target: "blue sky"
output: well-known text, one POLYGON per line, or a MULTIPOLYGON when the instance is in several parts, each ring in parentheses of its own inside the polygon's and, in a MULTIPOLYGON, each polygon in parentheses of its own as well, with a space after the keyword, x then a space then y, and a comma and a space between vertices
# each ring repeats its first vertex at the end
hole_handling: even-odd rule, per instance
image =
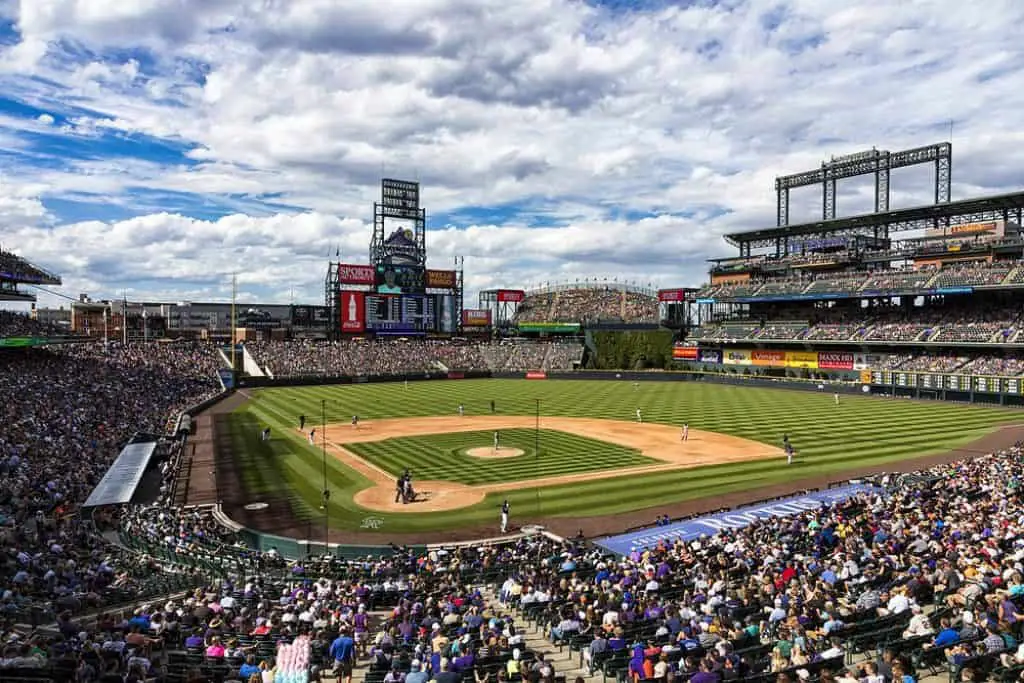
MULTIPOLYGON (((1021 46, 1004 28, 1024 20, 1024 6, 992 1, 981 14, 960 3, 816 0, 695 2, 526 0, 513 6, 496 0, 424 0, 420 3, 232 0, 32 0, 0 0, 0 180, 1 243, 65 277, 64 293, 109 296, 124 291, 145 298, 212 299, 228 297, 228 273, 239 270, 244 295, 263 301, 320 300, 325 256, 340 248, 348 260, 365 261, 380 177, 419 178, 428 215, 430 260, 440 267, 463 255, 471 299, 480 288, 604 276, 679 287, 701 283, 707 258, 730 254, 721 234, 774 224, 773 176, 816 167, 823 159, 876 146, 893 150, 945 140, 953 119, 955 198, 1019 189, 1018 150, 1022 143, 1021 46)), ((895 173, 893 206, 921 205, 929 199, 929 169, 895 173)), ((854 181, 840 185, 840 213, 862 213, 871 207, 871 184, 854 181)), ((793 218, 815 219, 818 197, 812 190, 793 193, 793 218)))

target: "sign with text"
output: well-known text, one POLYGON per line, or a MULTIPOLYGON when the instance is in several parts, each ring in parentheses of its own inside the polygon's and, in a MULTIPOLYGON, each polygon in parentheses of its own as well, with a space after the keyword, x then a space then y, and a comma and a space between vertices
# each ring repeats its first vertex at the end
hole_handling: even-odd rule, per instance
POLYGON ((374 267, 367 265, 343 264, 338 264, 337 268, 338 282, 341 284, 364 285, 374 285, 376 281, 376 273, 374 267))
POLYGON ((842 352, 818 352, 818 369, 845 370, 854 370, 854 354, 842 352))
POLYGON ((456 287, 456 271, 436 270, 427 269, 425 273, 425 285, 428 288, 453 289, 456 287))
POLYGON ((682 289, 667 289, 658 291, 658 300, 661 302, 682 302, 686 301, 686 292, 682 289))
POLYGON ((365 306, 365 293, 345 291, 340 293, 340 309, 341 329, 342 333, 363 333, 366 329, 365 306))
POLYGON ((698 347, 694 346, 675 346, 673 349, 673 359, 678 360, 698 360, 698 347))
POLYGON ((497 301, 504 303, 515 303, 523 301, 525 297, 525 292, 521 290, 499 290, 497 294, 497 301))
POLYGON ((384 210, 385 216, 415 220, 420 217, 420 187, 418 182, 405 181, 393 179, 383 179, 381 183, 381 200, 380 207, 384 210))
POLYGON ((485 327, 491 325, 491 311, 486 309, 464 309, 462 312, 462 323, 463 327, 485 327))

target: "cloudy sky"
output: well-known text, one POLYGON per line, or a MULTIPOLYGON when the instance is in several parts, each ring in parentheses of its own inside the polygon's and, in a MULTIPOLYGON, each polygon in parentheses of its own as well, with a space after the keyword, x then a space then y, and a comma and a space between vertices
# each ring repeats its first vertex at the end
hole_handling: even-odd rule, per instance
MULTIPOLYGON (((320 303, 325 263, 339 248, 346 262, 366 262, 374 202, 382 176, 419 180, 428 217, 429 266, 445 268, 456 254, 464 255, 468 290, 606 275, 668 287, 697 285, 705 275, 705 258, 730 254, 721 234, 774 225, 774 176, 815 167, 825 158, 875 147, 895 150, 949 139, 952 125, 955 198, 1017 189, 1024 184, 1015 161, 1024 141, 1023 48, 1013 29, 1024 22, 1024 2, 987 0, 983 7, 953 0, 827 0, 684 2, 545 0, 0 0, 0 244, 63 276, 62 293, 207 301, 230 296, 229 272, 238 271, 241 291, 249 300, 320 303)), ((894 172, 893 207, 924 204, 929 200, 930 169, 894 172)), ((839 214, 863 213, 871 207, 870 180, 840 186, 839 214)), ((793 219, 814 219, 821 206, 815 188, 793 193, 793 219)))

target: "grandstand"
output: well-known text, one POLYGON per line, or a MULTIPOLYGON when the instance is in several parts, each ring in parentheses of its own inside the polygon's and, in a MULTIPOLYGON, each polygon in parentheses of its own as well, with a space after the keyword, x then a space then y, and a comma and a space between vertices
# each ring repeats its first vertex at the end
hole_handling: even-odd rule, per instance
POLYGON ((631 283, 606 280, 589 280, 582 282, 548 285, 527 291, 514 316, 514 323, 522 328, 523 324, 546 323, 597 324, 604 323, 637 324, 656 325, 659 321, 659 303, 656 291, 631 283))
POLYGON ((61 278, 37 266, 9 251, 0 248, 0 301, 32 302, 36 300, 36 294, 19 289, 19 285, 43 286, 48 285, 61 285, 61 278))
MULTIPOLYGON (((937 163, 935 205, 836 218, 827 200, 834 197, 834 180, 824 181, 819 171, 778 178, 779 223, 776 227, 726 235, 726 240, 739 249, 739 256, 711 261, 709 282, 699 291, 698 323, 689 331, 688 342, 707 349, 710 357, 732 358, 743 368, 725 368, 749 373, 872 381, 854 374, 875 369, 854 361, 857 353, 890 358, 874 365, 914 373, 951 374, 995 370, 1018 378, 1018 357, 1024 349, 1024 233, 1021 228, 1024 192, 950 202, 948 183, 949 146, 945 143, 911 151, 929 163, 937 163), (788 189, 811 182, 825 182, 826 212, 821 221, 788 225, 788 189), (817 352, 832 354, 825 359, 811 357, 817 352)), ((850 168, 842 177, 881 173, 882 156, 878 150, 826 163, 850 168)), ((919 388, 916 374, 899 374, 900 387, 919 388)), ((985 384, 987 393, 999 385, 997 376, 985 384)), ((896 382, 896 375, 885 375, 885 384, 896 382)), ((943 381, 932 377, 928 389, 943 381)), ((888 192, 887 180, 876 189, 888 192)))

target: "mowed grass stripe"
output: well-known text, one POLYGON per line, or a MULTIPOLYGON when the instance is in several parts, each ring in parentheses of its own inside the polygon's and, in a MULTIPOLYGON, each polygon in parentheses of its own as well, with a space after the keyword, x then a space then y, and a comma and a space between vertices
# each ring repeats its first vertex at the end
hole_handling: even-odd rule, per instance
POLYGON ((467 455, 465 451, 472 448, 493 449, 493 431, 478 431, 393 438, 380 441, 353 443, 345 447, 395 476, 409 468, 417 479, 450 481, 471 485, 489 484, 657 464, 656 460, 641 455, 634 449, 554 430, 507 429, 500 431, 500 445, 504 448, 514 448, 524 451, 523 455, 512 458, 483 458, 467 455), (535 451, 539 435, 540 451, 535 451))
MULTIPOLYGON (((509 497, 514 515, 563 516, 609 514, 787 481, 799 477, 845 471, 948 450, 986 434, 996 425, 1020 420, 1020 413, 997 407, 922 402, 845 395, 837 408, 831 394, 681 382, 645 382, 635 391, 630 382, 568 381, 466 380, 460 381, 334 386, 258 390, 240 413, 248 419, 247 433, 257 434, 262 425, 274 428, 275 451, 286 451, 257 475, 243 476, 242 486, 271 490, 277 482, 300 489, 308 507, 318 509, 322 475, 320 446, 311 446, 295 431, 300 413, 307 415, 307 429, 320 425, 322 404, 328 423, 346 422, 356 413, 365 421, 388 418, 455 415, 460 402, 469 414, 490 415, 490 400, 496 400, 498 415, 535 415, 539 398, 542 415, 590 417, 630 421, 639 407, 646 421, 724 433, 776 445, 788 433, 800 456, 792 469, 779 462, 754 462, 606 479, 538 490, 529 487, 496 495, 472 508, 445 513, 373 514, 383 518, 386 531, 411 532, 493 523, 502 498, 509 497)), ((330 509, 332 526, 355 530, 367 512, 352 503, 351 496, 367 484, 366 479, 330 458, 329 473, 333 494, 330 509)), ((402 463, 416 471, 422 466, 417 451, 409 449, 393 455, 395 468, 402 463)), ((438 463, 436 471, 449 480, 455 475, 471 476, 457 465, 438 463)), ((501 476, 509 482, 514 459, 491 461, 509 470, 501 476)), ((592 453, 588 459, 601 462, 604 449, 592 453)), ((472 470, 483 463, 474 459, 472 470)))

